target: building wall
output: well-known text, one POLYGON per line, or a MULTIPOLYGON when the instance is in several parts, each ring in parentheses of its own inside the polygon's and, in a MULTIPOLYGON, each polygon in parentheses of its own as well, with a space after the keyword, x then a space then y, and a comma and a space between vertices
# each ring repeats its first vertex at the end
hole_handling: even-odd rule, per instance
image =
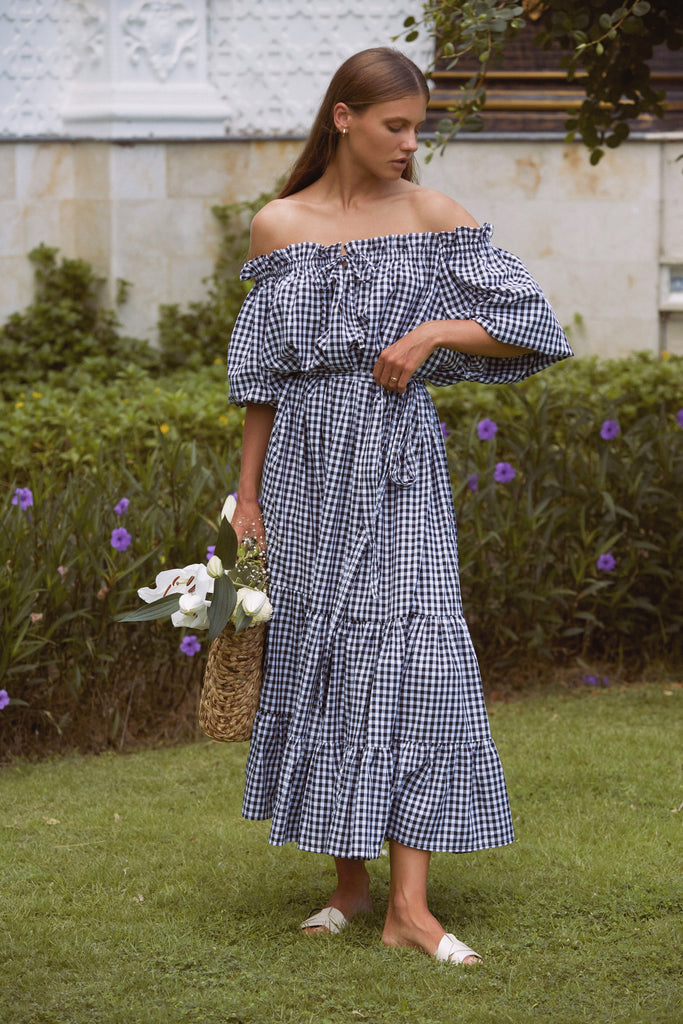
MULTIPOLYGON (((322 0, 5 0, 0 6, 0 319, 27 304, 32 293, 28 251, 41 242, 90 261, 108 280, 112 302, 118 277, 134 284, 120 317, 129 333, 153 338, 159 304, 201 298, 217 252, 219 231, 210 206, 255 196, 272 187, 294 159, 333 69, 348 55, 368 45, 389 45, 407 14, 420 15, 420 0, 348 0, 343 6, 322 0)), ((519 254, 547 291, 578 352, 618 355, 636 349, 683 351, 683 174, 683 135, 630 142, 591 169, 584 148, 555 139, 462 137, 423 169, 423 182, 455 197, 480 220, 494 223, 496 243, 519 254)), ((424 67, 429 61, 429 41, 423 37, 402 48, 424 67)))
POLYGON ((578 144, 504 140, 456 142, 443 158, 435 158, 429 165, 422 181, 454 196, 478 219, 494 223, 496 243, 517 253, 535 274, 564 324, 569 325, 572 342, 578 353, 617 357, 639 348, 655 352, 664 347, 683 354, 683 306, 670 316, 665 340, 659 309, 661 268, 673 265, 683 272, 683 165, 676 160, 683 152, 683 138, 675 141, 636 140, 608 153, 597 167, 590 167, 586 149, 578 144), (578 313, 582 327, 574 322, 578 313))
MULTIPOLYGON (((518 254, 538 279, 570 333, 577 353, 617 356, 636 350, 683 352, 683 310, 669 314, 665 338, 659 313, 661 262, 683 267, 683 178, 677 158, 683 150, 683 141, 634 142, 606 156, 597 168, 590 167, 583 147, 547 141, 461 141, 423 167, 422 182, 452 195, 479 220, 493 223, 495 243, 518 254)), ((59 248, 63 255, 86 258, 109 280, 111 302, 118 277, 134 283, 129 300, 120 312, 125 328, 134 335, 153 338, 159 304, 201 298, 217 252, 219 236, 211 205, 251 198, 270 189, 298 154, 300 141, 243 140, 110 143, 106 141, 8 142, 0 144, 0 315, 2 319, 31 300, 31 270, 26 254, 40 242, 59 248)))

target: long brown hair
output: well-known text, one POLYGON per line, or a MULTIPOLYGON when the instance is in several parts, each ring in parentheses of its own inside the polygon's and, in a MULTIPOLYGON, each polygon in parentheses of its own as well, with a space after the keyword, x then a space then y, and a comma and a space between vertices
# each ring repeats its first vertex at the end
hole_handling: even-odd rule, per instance
MULTIPOLYGON (((429 89, 424 76, 418 67, 400 51, 387 47, 365 49, 347 59, 334 74, 321 105, 304 148, 294 165, 286 182, 277 198, 282 198, 297 192, 319 179, 336 154, 339 136, 334 124, 333 110, 336 104, 342 102, 356 112, 372 105, 422 93, 427 102, 429 98, 429 89)), ((412 182, 414 176, 412 157, 401 176, 412 182)))

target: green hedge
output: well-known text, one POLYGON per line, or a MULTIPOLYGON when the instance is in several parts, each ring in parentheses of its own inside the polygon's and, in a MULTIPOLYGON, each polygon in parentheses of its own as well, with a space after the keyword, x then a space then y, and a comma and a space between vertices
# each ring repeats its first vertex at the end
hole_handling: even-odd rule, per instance
MULTIPOLYGON (((201 371, 178 371, 156 379, 125 368, 108 384, 89 384, 77 392, 57 386, 15 395, 2 409, 2 471, 0 682, 13 701, 0 715, 0 744, 18 749, 25 731, 45 737, 45 742, 96 745, 127 742, 142 734, 164 735, 170 721, 195 700, 203 656, 190 660, 179 651, 180 631, 167 624, 114 624, 114 614, 137 603, 135 592, 164 568, 204 560, 224 497, 237 486, 242 415, 227 405, 223 367, 211 366, 201 371), (112 530, 123 526, 133 538, 125 551, 111 547, 112 530), (11 504, 16 491, 30 489, 33 505, 11 504), (113 510, 123 496, 131 503, 120 517, 113 510)), ((628 676, 650 659, 680 663, 683 616, 683 522, 680 500, 683 448, 680 407, 683 361, 638 356, 615 363, 575 360, 520 385, 496 388, 465 384, 433 391, 445 427, 458 521, 464 607, 484 668, 497 676, 532 658, 551 667, 561 661, 592 667, 617 662, 628 676), (479 439, 478 423, 492 419, 498 428, 490 440, 479 439), (515 470, 513 480, 496 482, 496 466, 505 462, 515 470), (620 431, 609 441, 599 436, 605 420, 617 421, 620 431), (601 554, 614 558, 614 568, 598 569, 601 554)))
POLYGON ((447 442, 459 526, 463 599, 475 642, 484 660, 511 667, 534 653, 549 661, 558 657, 615 662, 631 673, 652 658, 680 662, 683 619, 683 512, 680 499, 683 471, 683 359, 663 361, 641 354, 620 361, 573 360, 519 385, 495 389, 452 388, 435 397, 442 420, 452 429, 447 442), (489 418, 499 428, 489 440, 480 439, 477 423, 489 418), (495 478, 496 465, 511 465, 515 477, 499 483, 495 478))
MULTIPOLYGON (((36 273, 36 300, 0 329, 3 387, 0 397, 0 556, 0 686, 12 700, 0 713, 0 751, 125 745, 140 737, 174 738, 191 733, 206 644, 197 658, 179 652, 181 633, 168 623, 116 624, 114 614, 137 603, 136 590, 151 583, 161 569, 203 560, 215 536, 222 501, 237 485, 243 414, 228 406, 223 353, 245 290, 235 275, 245 247, 248 219, 268 196, 254 202, 215 209, 225 234, 205 301, 160 309, 161 350, 121 335, 116 314, 99 305, 102 282, 82 260, 58 260, 56 251, 40 247, 31 254, 36 273), (122 551, 112 545, 112 532, 124 528, 131 541, 122 551), (126 512, 114 510, 127 497, 126 512)), ((487 679, 519 678, 520 666, 570 664, 590 677, 608 663, 630 677, 651 660, 680 665, 683 616, 683 516, 680 499, 683 460, 683 360, 638 355, 622 360, 573 359, 519 385, 490 387, 467 384, 432 391, 444 427, 458 518, 463 604, 487 679), (488 440, 479 437, 483 420, 490 420, 488 440), (614 436, 600 436, 608 420, 614 436)))

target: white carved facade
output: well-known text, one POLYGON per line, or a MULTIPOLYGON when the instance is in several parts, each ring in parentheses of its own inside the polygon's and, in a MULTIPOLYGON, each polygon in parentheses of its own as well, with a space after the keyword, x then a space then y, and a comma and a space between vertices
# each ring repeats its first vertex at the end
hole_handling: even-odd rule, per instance
MULTIPOLYGON (((212 205, 253 198, 272 188, 295 158, 333 70, 351 53, 373 45, 392 45, 407 15, 421 15, 420 0, 0 0, 0 320, 29 301, 33 289, 27 253, 41 242, 88 261, 109 280, 111 301, 119 276, 134 284, 120 315, 131 334, 153 338, 159 304, 202 298, 220 242, 212 205)), ((683 309, 677 289, 683 275, 683 196, 680 157, 683 135, 630 142, 591 169, 582 146, 522 138, 502 140, 462 138, 423 170, 423 182, 456 197, 479 220, 493 221, 498 243, 518 253, 536 275, 565 324, 580 313, 585 327, 572 338, 577 351, 616 356, 635 349, 683 351, 683 309)), ((397 44, 423 67, 430 61, 424 37, 409 46, 397 44)))
MULTIPOLYGON (((385 0, 352 0, 343 4, 327 0, 45 0, 2 0, 0 7, 0 138, 108 138, 112 139, 275 137, 302 136, 310 123, 331 71, 353 52, 371 45, 390 45, 408 12, 420 10, 419 2, 396 3, 385 0)), ((422 64, 428 59, 429 45, 424 40, 404 47, 422 64)))

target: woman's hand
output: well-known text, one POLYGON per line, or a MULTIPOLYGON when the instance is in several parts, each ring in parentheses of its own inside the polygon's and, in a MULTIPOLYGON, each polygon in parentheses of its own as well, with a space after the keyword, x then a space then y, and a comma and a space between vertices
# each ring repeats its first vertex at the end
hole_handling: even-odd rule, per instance
POLYGON ((427 321, 382 351, 373 370, 373 376, 377 384, 389 390, 402 394, 412 376, 437 347, 432 337, 431 323, 427 321))
POLYGON ((239 543, 246 539, 253 538, 264 553, 266 549, 265 530, 258 500, 241 500, 238 494, 237 502, 231 522, 239 543))
POLYGON ((403 393, 411 377, 430 355, 439 347, 472 355, 499 358, 515 358, 529 353, 533 350, 510 343, 501 342, 488 333, 478 321, 472 320, 426 321, 381 352, 372 374, 376 382, 389 390, 403 393))

